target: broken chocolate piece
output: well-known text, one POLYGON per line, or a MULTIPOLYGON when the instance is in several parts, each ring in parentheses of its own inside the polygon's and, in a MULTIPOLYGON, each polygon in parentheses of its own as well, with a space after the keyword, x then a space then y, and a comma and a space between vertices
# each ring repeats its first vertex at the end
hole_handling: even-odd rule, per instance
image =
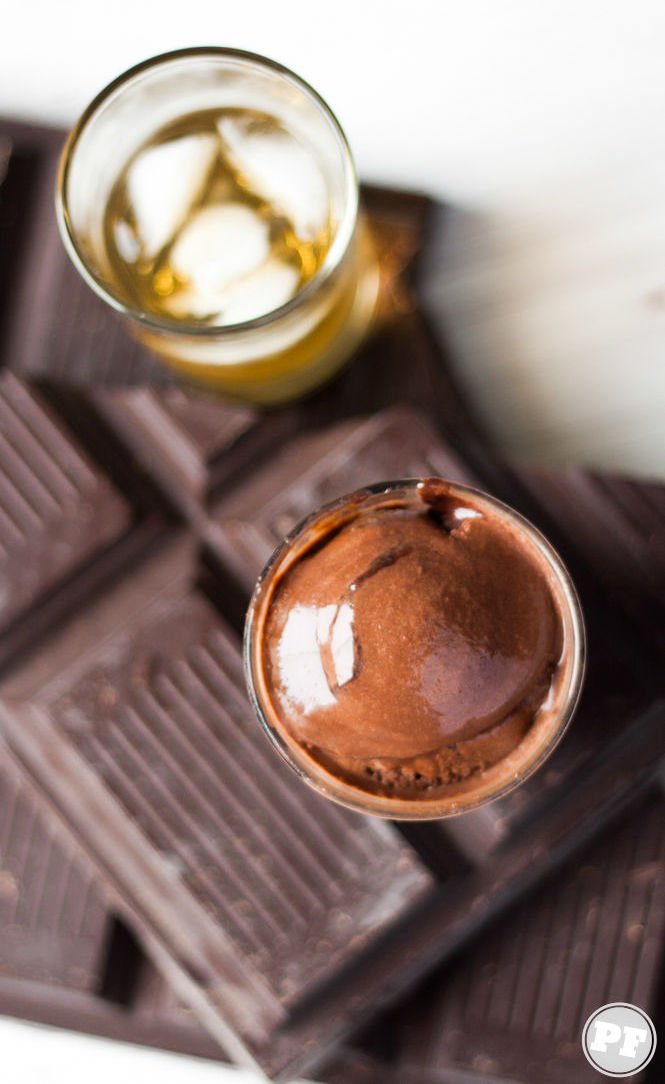
POLYGON ((0 558, 3 589, 0 599, 0 636, 7 632, 13 620, 46 593, 123 535, 131 521, 131 512, 126 502, 41 401, 39 396, 9 372, 0 377, 0 558))
POLYGON ((17 756, 57 805, 68 824, 106 872, 139 930, 162 942, 175 990, 197 1003, 210 1028, 235 1059, 258 1062, 273 1073, 325 1048, 349 1022, 350 997, 337 993, 336 1008, 324 1020, 308 1021, 306 1000, 358 961, 431 889, 431 879, 406 843, 387 825, 354 817, 311 794, 294 791, 291 774, 274 756, 253 719, 244 695, 239 645, 205 597, 192 586, 192 546, 184 539, 158 557, 153 556, 4 682, 3 728, 17 756), (303 1017, 289 1021, 297 1006, 303 1017))

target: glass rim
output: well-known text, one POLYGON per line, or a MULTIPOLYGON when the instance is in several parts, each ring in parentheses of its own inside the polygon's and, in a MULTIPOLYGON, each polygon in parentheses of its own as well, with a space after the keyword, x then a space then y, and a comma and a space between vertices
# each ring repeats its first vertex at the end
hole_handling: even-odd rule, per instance
POLYGON ((337 117, 325 100, 309 83, 286 66, 263 55, 244 50, 219 46, 192 46, 155 55, 136 64, 117 76, 97 93, 72 127, 61 152, 56 179, 55 200, 56 219, 63 244, 76 269, 87 284, 104 302, 123 315, 154 331, 187 336, 221 338, 263 327, 290 314, 324 285, 339 267, 353 238, 358 213, 359 197, 357 172, 348 140, 337 117), (180 321, 146 312, 117 296, 88 263, 76 239, 68 206, 68 185, 71 166, 81 137, 107 102, 137 78, 152 70, 179 61, 204 57, 221 60, 237 60, 279 75, 302 91, 325 117, 342 150, 344 169, 344 210, 332 242, 321 265, 310 280, 288 300, 276 308, 249 320, 231 324, 208 324, 180 321))
MULTIPOLYGON (((332 801, 354 811, 398 821, 437 820, 465 814, 502 798, 521 785, 541 767, 557 747, 567 730, 578 705, 583 687, 587 660, 587 641, 584 617, 578 594, 568 569, 555 548, 536 526, 508 504, 476 487, 442 479, 453 491, 483 503, 525 532, 556 578, 565 608, 562 618, 565 625, 568 618, 571 631, 570 657, 571 663, 565 685, 561 692, 561 708, 556 717, 556 724, 533 756, 513 778, 507 779, 493 791, 485 793, 422 799, 403 799, 374 794, 339 778, 303 752, 302 762, 295 755, 300 746, 295 739, 288 740, 268 719, 257 688, 258 661, 256 623, 260 611, 267 612, 270 598, 262 608, 263 595, 296 542, 327 518, 348 506, 352 513, 343 523, 350 522, 365 509, 367 500, 376 497, 415 493, 423 482, 423 478, 408 478, 371 484, 328 502, 301 519, 273 551, 256 582, 246 614, 243 642, 243 665, 250 702, 265 734, 279 754, 304 782, 332 801)), ((516 749, 529 737, 530 729, 516 749)), ((294 563, 303 555, 299 552, 293 559, 294 563)))

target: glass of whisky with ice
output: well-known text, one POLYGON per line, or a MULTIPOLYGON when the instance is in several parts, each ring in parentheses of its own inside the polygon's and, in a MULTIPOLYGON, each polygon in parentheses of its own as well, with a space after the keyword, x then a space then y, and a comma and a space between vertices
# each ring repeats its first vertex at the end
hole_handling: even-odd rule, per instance
POLYGON ((257 55, 225 48, 191 48, 150 59, 116 79, 88 107, 71 133, 62 155, 56 194, 56 209, 63 241, 77 269, 95 293, 126 318, 134 334, 168 364, 193 381, 214 387, 226 396, 259 404, 279 403, 304 394, 331 376, 351 355, 370 326, 377 296, 378 272, 368 232, 358 212, 358 183, 351 154, 340 124, 316 92, 288 69, 257 55))

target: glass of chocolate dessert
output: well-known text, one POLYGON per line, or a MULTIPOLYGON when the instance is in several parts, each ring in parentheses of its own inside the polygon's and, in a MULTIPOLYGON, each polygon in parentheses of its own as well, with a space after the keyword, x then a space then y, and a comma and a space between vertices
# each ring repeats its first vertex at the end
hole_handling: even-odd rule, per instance
POLYGON ((575 588, 563 563, 548 541, 518 513, 479 490, 437 479, 380 482, 322 507, 298 526, 276 550, 257 583, 246 620, 245 665, 250 696, 262 725, 279 752, 303 779, 326 796, 353 809, 395 819, 434 819, 460 814, 507 794, 542 765, 565 733, 579 699, 585 664, 585 626, 575 588))

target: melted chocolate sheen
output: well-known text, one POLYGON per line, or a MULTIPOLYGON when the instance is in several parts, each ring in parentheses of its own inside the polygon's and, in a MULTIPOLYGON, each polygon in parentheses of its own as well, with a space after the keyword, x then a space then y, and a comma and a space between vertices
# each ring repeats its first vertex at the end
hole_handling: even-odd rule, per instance
POLYGON ((396 792, 405 797, 461 780, 504 757, 522 739, 548 691, 562 646, 561 620, 547 580, 533 550, 508 524, 459 501, 429 480, 420 487, 425 509, 389 509, 360 515, 290 569, 278 588, 267 621, 264 654, 266 679, 277 710, 290 734, 333 773, 378 793, 396 792))

